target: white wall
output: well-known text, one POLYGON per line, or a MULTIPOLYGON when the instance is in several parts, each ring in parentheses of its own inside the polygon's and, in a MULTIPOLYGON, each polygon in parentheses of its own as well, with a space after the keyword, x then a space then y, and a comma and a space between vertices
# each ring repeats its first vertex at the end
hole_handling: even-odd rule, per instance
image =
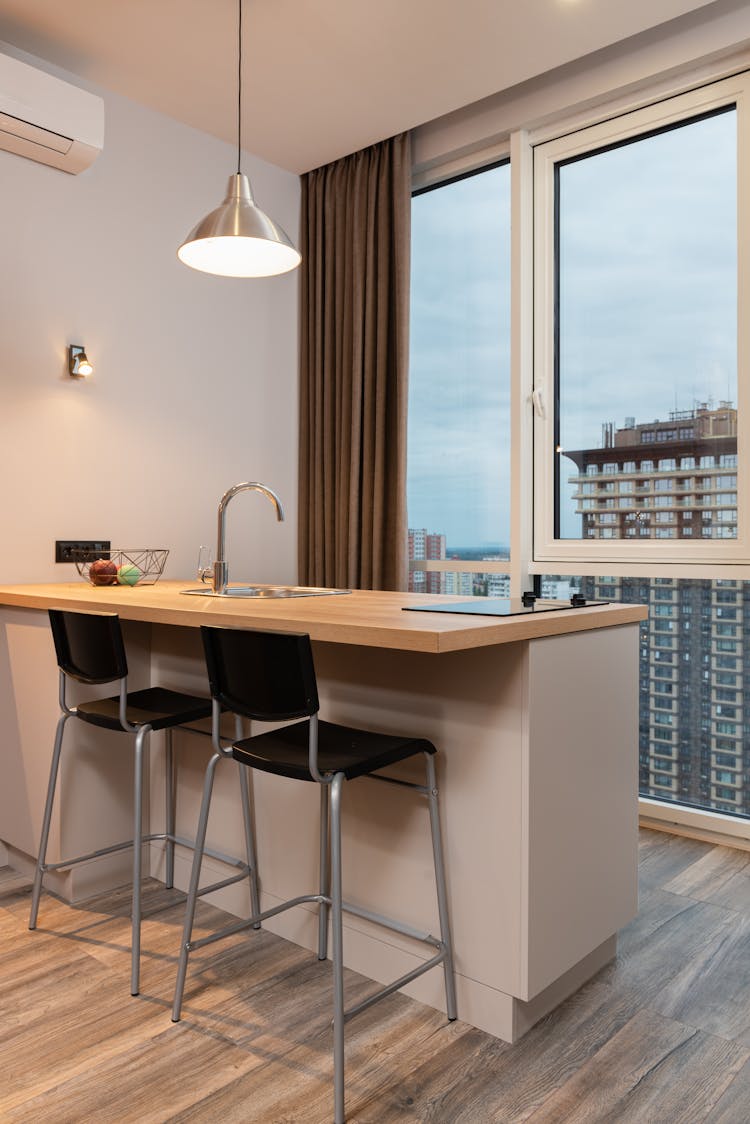
MULTIPOLYGON (((220 203, 237 158, 230 146, 106 91, 90 87, 105 98, 105 150, 90 169, 75 177, 0 151, 0 582, 79 580, 72 566, 54 565, 55 538, 109 538, 116 547, 170 547, 167 576, 193 576, 199 543, 215 543, 215 513, 221 492, 239 480, 260 480, 276 490, 286 505, 287 521, 278 525, 269 502, 255 494, 236 498, 229 513, 228 546, 233 578, 288 581, 296 579, 297 367, 297 275, 253 280, 214 278, 188 269, 176 260, 176 248, 197 220, 220 203), (67 375, 66 346, 83 342, 96 369, 93 378, 74 380, 67 375)), ((250 174, 256 200, 297 240, 299 218, 299 180, 293 175, 246 155, 242 169, 250 174)), ((0 44, 1 49, 82 85, 86 83, 0 44)))

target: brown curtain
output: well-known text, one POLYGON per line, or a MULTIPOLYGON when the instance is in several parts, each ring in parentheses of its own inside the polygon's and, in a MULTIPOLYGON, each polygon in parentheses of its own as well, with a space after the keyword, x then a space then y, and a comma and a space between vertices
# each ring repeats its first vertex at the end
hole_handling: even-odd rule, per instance
POLYGON ((299 571, 303 584, 354 588, 397 589, 406 588, 407 554, 406 498, 405 494, 410 235, 411 160, 409 134, 403 134, 304 175, 302 182, 301 248, 302 252, 301 316, 299 522, 299 571))

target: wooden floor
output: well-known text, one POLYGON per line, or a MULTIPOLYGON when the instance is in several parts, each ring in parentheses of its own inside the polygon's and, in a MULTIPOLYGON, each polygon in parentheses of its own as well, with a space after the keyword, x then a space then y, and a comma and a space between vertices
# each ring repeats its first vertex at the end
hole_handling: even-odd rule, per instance
MULTIPOLYGON (((441 1015, 396 995, 355 1019, 348 1028, 348 1120, 362 1124, 402 1121, 442 1124, 531 1121, 535 1124, 594 1122, 661 1124, 747 1124, 750 1119, 750 854, 648 831, 641 832, 641 911, 621 937, 617 960, 513 1047, 459 1022, 447 1025, 441 1015)), ((37 933, 27 931, 29 887, 0 870, 0 1121, 147 1124, 164 1121, 283 1124, 327 1124, 331 1121, 329 966, 265 931, 201 950, 193 956, 182 1022, 173 1026, 169 1014, 182 907, 179 896, 152 883, 148 892, 141 997, 128 996, 128 894, 111 894, 75 909, 44 895, 37 933)), ((351 972, 347 978, 348 997, 364 995, 370 985, 351 972)), ((214 925, 218 912, 203 904, 200 923, 214 925)))

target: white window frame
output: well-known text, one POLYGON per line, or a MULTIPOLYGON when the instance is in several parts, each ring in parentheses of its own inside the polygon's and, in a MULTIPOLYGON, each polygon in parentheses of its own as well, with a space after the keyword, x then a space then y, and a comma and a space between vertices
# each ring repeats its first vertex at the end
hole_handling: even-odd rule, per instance
POLYGON ((750 442, 744 437, 750 425, 749 355, 746 319, 748 284, 750 170, 750 77, 741 74, 540 143, 533 149, 534 211, 534 347, 533 426, 534 498, 532 572, 549 570, 585 573, 609 572, 614 565, 627 567, 627 573, 651 572, 667 563, 677 575, 684 565, 694 572, 706 567, 750 564, 750 442), (738 338, 737 343, 738 371, 737 409, 738 419, 738 537, 734 540, 591 540, 563 540, 554 538, 555 484, 554 460, 555 360, 555 167, 557 163, 734 104, 737 109, 738 338))
MULTIPOLYGON (((657 552, 628 551, 623 562, 609 561, 621 543, 603 544, 607 549, 592 559, 590 541, 578 543, 575 555, 569 562, 544 554, 544 535, 537 535, 538 557, 534 550, 534 512, 539 525, 540 481, 553 479, 541 473, 535 458, 534 441, 552 446, 537 415, 549 412, 553 404, 552 391, 542 376, 541 349, 535 335, 535 320, 540 321, 535 298, 534 269, 538 274, 536 301, 548 264, 540 271, 541 231, 534 229, 534 156, 548 141, 597 126, 611 131, 610 122, 642 111, 651 115, 647 131, 667 119, 671 108, 688 117, 732 100, 739 107, 748 100, 741 72, 750 68, 750 54, 743 51, 731 60, 693 67, 665 81, 644 81, 637 90, 623 91, 608 101, 564 109, 555 121, 549 113, 544 123, 523 125, 520 120, 505 134, 509 139, 482 147, 467 146, 462 156, 429 163, 414 179, 414 188, 438 183, 464 171, 475 170, 509 155, 511 172, 511 480, 510 577, 513 597, 530 588, 533 575, 548 573, 663 578, 705 578, 723 581, 730 587, 750 579, 750 566, 741 559, 730 559, 725 542, 721 544, 722 558, 718 561, 668 561, 669 541, 660 544, 657 552), (693 88, 693 107, 680 112, 693 88), (540 394, 535 398, 535 363, 540 394), (660 98, 655 110, 644 108, 660 98), (534 470, 538 486, 534 493, 534 470)), ((643 796, 638 798, 642 825, 750 849, 750 820, 720 811, 697 808, 643 796)), ((739 328, 747 306, 748 221, 741 210, 750 200, 748 190, 748 126, 745 113, 738 112, 738 282, 739 328)), ((740 400, 741 386, 747 382, 748 342, 742 334, 738 340, 738 408, 740 419, 747 416, 747 394, 740 400)), ((747 440, 740 445, 739 462, 748 474, 747 440)), ((674 664, 658 664, 666 681, 674 681, 674 664)), ((686 542, 687 554, 695 560, 694 546, 708 544, 686 542)), ((750 499, 747 483, 741 493, 750 499)))

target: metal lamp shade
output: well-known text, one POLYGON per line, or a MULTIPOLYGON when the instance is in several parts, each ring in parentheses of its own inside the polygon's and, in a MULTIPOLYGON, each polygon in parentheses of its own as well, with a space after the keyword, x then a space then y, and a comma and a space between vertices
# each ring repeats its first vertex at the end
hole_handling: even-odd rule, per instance
POLYGON ((180 260, 191 268, 212 274, 235 277, 259 277, 281 274, 296 268, 301 261, 301 257, 284 230, 255 205, 247 175, 237 174, 229 178, 227 195, 223 203, 195 226, 177 252, 180 260))

